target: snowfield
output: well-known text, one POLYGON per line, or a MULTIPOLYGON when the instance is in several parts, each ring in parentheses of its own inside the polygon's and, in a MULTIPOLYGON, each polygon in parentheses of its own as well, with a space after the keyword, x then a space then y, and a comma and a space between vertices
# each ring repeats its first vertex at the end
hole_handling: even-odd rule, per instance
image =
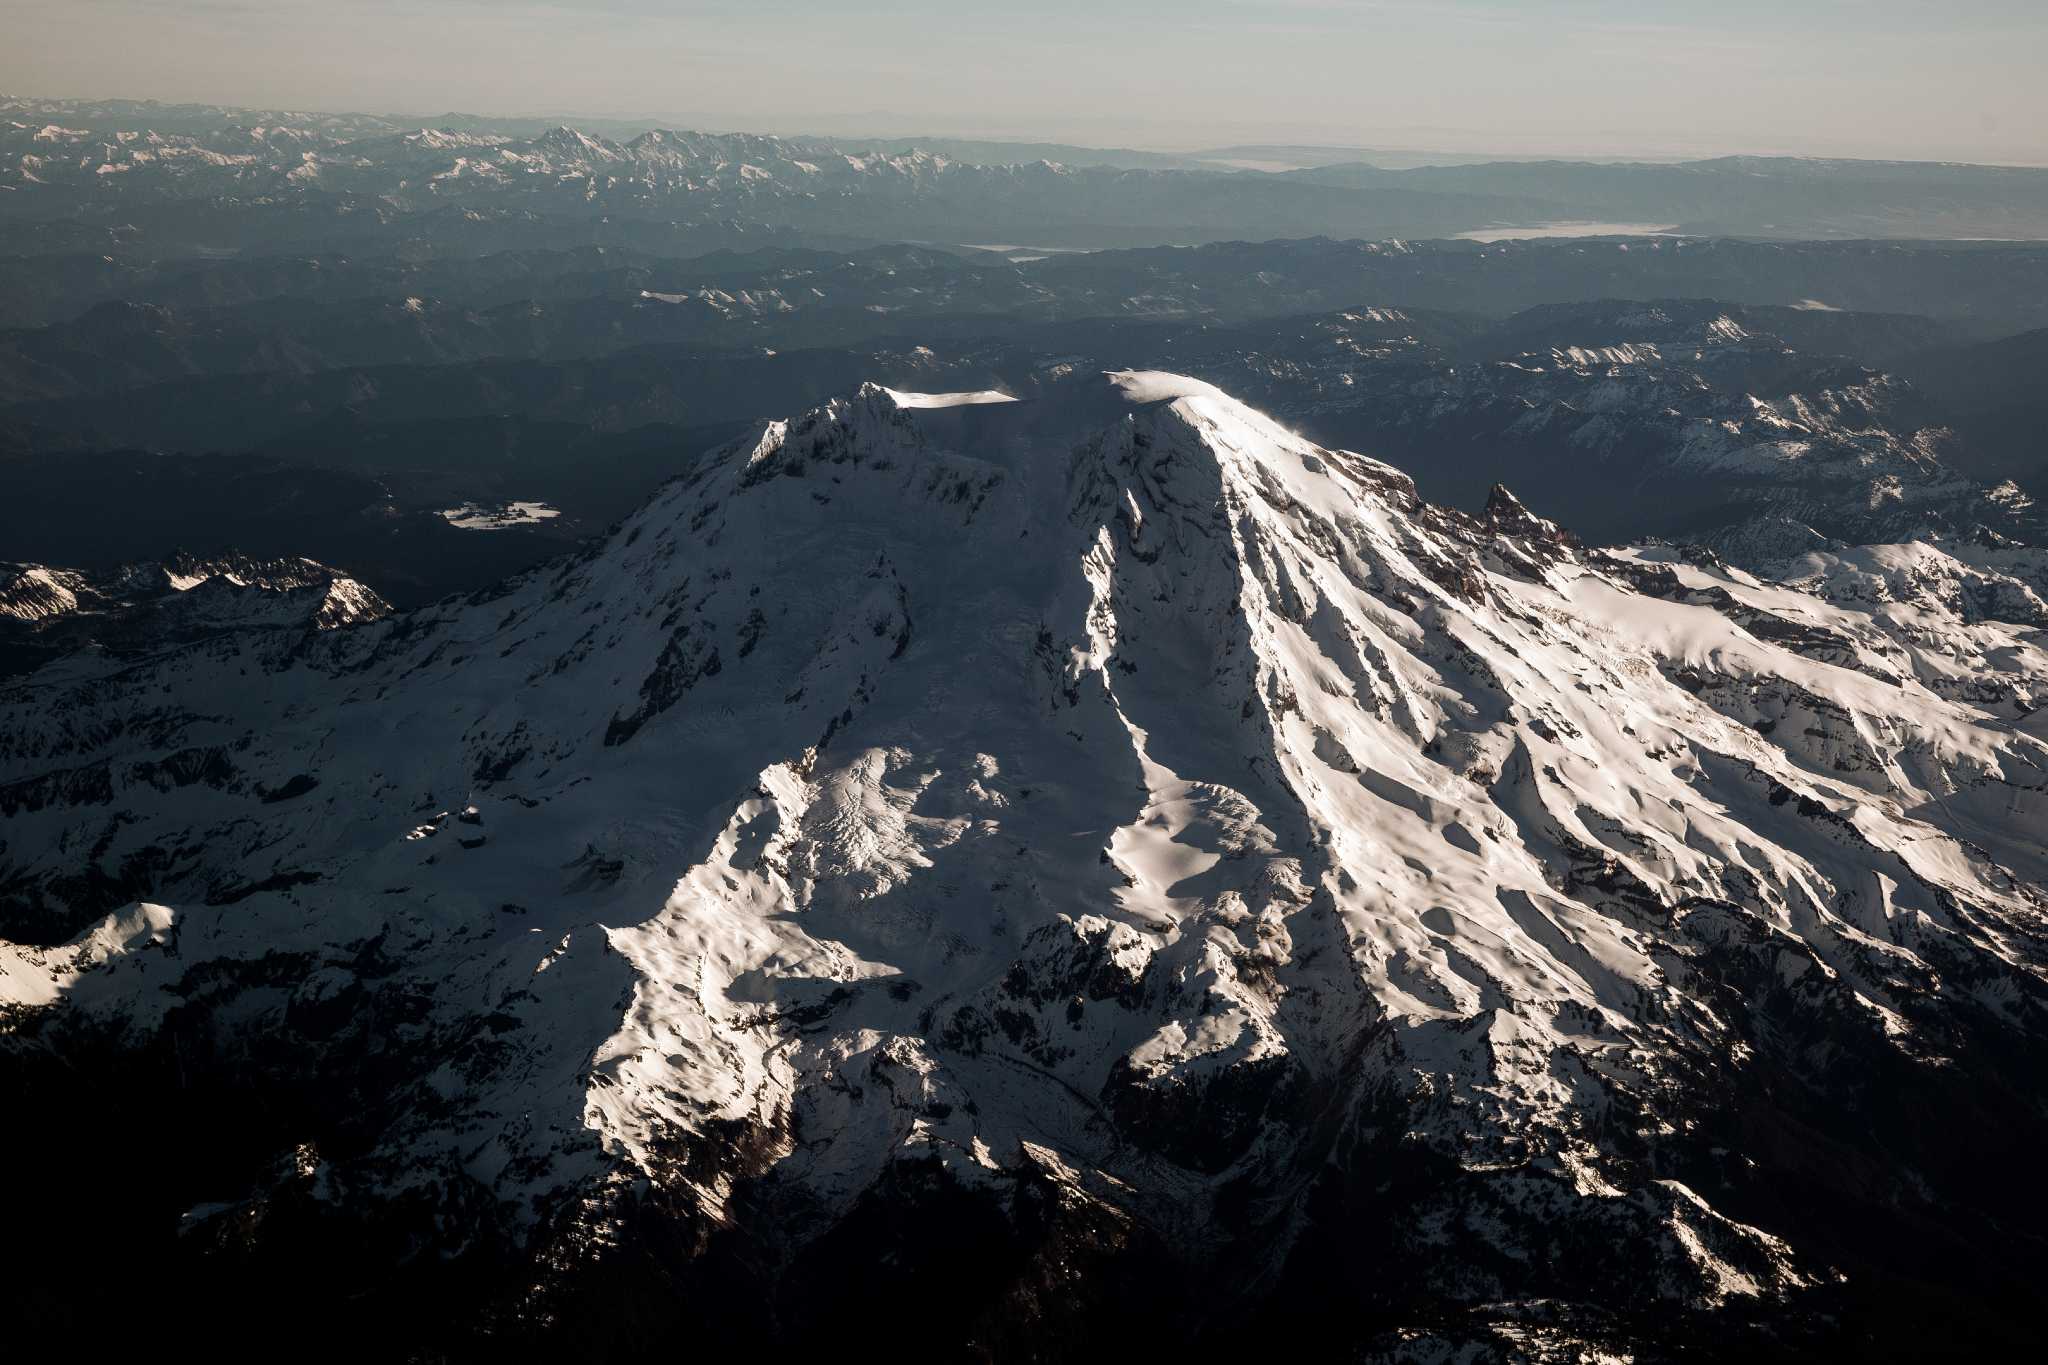
POLYGON ((1003 403, 1016 401, 1011 395, 992 390, 940 394, 903 392, 891 389, 884 390, 899 407, 910 409, 928 409, 1003 403))
POLYGON ((1026 1257, 1165 1259, 1197 1325, 1251 1311, 1320 1260, 1389 1321, 1521 1321, 1507 1302, 1554 1301, 1565 1340, 1627 1339, 1634 1313, 1713 1325, 1794 1307, 1838 1280, 1836 1239, 1802 1234, 1771 1196, 1794 1132, 1850 1150, 1832 1115, 2031 1047, 2043 1036, 2048 747, 2023 729, 2047 679, 2030 590, 1922 546, 1814 556, 1786 583, 1649 551, 1592 553, 1500 491, 1480 517, 1423 505, 1398 469, 1308 442, 1203 382, 1123 371, 1029 401, 860 389, 703 459, 593 549, 478 596, 318 635, 228 637, 124 667, 77 657, 0 692, 0 877, 16 944, 0 946, 0 989, 56 1040, 113 1029, 140 1047, 172 1012, 202 1010, 218 1056, 307 1087, 274 1057, 379 1057, 376 1083, 325 1073, 351 1144, 314 1179, 286 1160, 275 1178, 341 1219, 374 1209, 521 1250, 557 1310, 653 1216, 778 1262, 887 1205, 917 1228, 959 1199, 1018 1229, 1026 1257))

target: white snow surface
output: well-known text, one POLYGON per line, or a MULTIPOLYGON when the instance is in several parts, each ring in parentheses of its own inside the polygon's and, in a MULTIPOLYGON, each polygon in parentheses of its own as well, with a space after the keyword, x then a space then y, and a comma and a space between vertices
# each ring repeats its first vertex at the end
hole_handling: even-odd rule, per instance
POLYGON ((1119 371, 1106 374, 1112 385, 1129 401, 1135 403, 1165 402, 1183 398, 1224 398, 1222 392, 1213 385, 1191 377, 1160 371, 1119 371))
POLYGON ((1015 402, 1013 395, 994 390, 947 393, 919 393, 885 389, 886 393, 902 408, 930 409, 1015 402))

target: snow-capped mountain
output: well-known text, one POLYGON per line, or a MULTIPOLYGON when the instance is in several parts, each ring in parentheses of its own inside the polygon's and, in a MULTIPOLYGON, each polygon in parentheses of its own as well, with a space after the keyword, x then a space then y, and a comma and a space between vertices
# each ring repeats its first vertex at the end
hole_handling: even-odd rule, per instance
POLYGON ((20 670, 92 644, 127 659, 215 635, 258 629, 329 630, 379 618, 392 610, 371 588, 330 567, 302 557, 259 559, 237 554, 206 556, 179 554, 165 561, 126 565, 101 574, 35 564, 0 564, 0 671, 20 670))
POLYGON ((589 552, 472 597, 335 631, 223 635, 131 663, 79 655, 0 692, 0 986, 11 1004, 5 1059, 53 1096, 102 1067, 134 1096, 261 1092, 268 1149, 205 1182, 171 1167, 125 1215, 164 1255, 272 1277, 329 1332, 495 1350, 552 1339, 596 1358, 673 1341, 833 1341, 863 1322, 902 1344, 989 1352, 1306 1338, 1403 1359, 1915 1347, 2023 1339, 2042 1183, 2012 1164, 2048 1135, 2038 1082, 2048 1057, 2048 752, 2035 708, 2048 677, 2037 591, 1918 544, 1812 555, 1780 581, 1653 548, 1593 554, 1500 489, 1477 518, 1425 504, 1392 466, 1313 444, 1206 384, 1153 371, 1051 383, 1031 401, 865 389, 761 429, 696 464, 589 552), (1899 1288, 1955 1307, 1902 1325, 1899 1288))
MULTIPOLYGON (((1226 176, 1065 166, 1041 160, 994 166, 958 161, 925 150, 847 151, 819 140, 657 129, 617 141, 561 125, 533 136, 428 127, 353 137, 360 129, 230 124, 206 131, 164 132, 148 127, 67 126, 18 116, 0 120, 0 189, 42 202, 94 207, 217 198, 245 205, 292 203, 318 207, 325 197, 355 197, 353 212, 402 217, 442 211, 630 218, 699 227, 736 220, 800 229, 840 240, 984 234, 1008 219, 1065 226, 1099 217, 1124 225, 1153 211, 1221 218, 1242 229, 1244 196, 1217 190, 1226 176)), ((1344 223, 1349 192, 1279 187, 1327 229, 1344 223)))

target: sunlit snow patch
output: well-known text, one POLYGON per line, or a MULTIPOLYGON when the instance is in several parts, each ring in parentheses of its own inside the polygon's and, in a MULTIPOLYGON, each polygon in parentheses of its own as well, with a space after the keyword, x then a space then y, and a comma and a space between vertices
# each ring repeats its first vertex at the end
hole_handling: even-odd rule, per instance
POLYGON ((491 505, 469 503, 443 510, 440 514, 450 525, 459 529, 496 530, 540 523, 560 516, 559 510, 542 502, 516 501, 491 505))
POLYGON ((885 390, 900 408, 941 408, 1015 402, 1014 396, 993 390, 934 394, 898 391, 890 389, 885 390))

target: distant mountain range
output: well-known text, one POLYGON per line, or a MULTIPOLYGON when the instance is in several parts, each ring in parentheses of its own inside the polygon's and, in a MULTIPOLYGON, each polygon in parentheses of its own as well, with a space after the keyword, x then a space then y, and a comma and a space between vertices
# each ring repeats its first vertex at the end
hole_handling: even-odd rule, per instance
POLYGON ((145 105, 0 99, 0 250, 43 252, 88 246, 95 234, 143 233, 157 255, 285 246, 308 251, 496 236, 502 247, 602 243, 678 253, 775 242, 842 245, 898 240, 1091 248, 1279 236, 1438 238, 1491 229, 1591 222, 1628 229, 1781 238, 2048 238, 2048 170, 1910 163, 1739 158, 1680 163, 1507 162, 1432 166, 1318 165, 1281 174, 1203 168, 1267 164, 1260 155, 1156 159, 1115 153, 1045 160, 1060 148, 941 141, 938 150, 869 139, 839 141, 647 129, 629 137, 465 118, 454 127, 402 127, 390 119, 145 105))
POLYGON ((48 661, 85 648, 118 657, 142 657, 213 636, 260 629, 327 630, 379 618, 391 608, 371 590, 326 566, 301 558, 258 560, 241 554, 205 559, 180 554, 165 562, 125 565, 111 572, 89 573, 34 564, 0 564, 0 674, 30 671, 48 661))

